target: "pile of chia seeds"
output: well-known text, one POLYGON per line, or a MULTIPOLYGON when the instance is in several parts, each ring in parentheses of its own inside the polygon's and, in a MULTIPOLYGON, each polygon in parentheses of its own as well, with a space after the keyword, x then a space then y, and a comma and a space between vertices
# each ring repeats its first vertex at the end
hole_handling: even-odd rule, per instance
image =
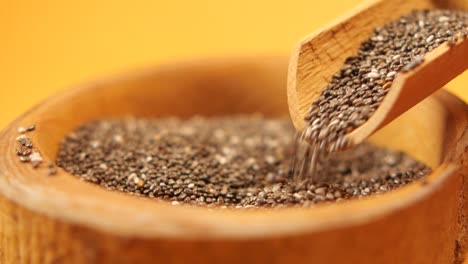
POLYGON ((368 39, 361 43, 359 50, 352 56, 348 57, 340 71, 333 75, 330 82, 323 90, 320 95, 312 104, 310 111, 306 117, 306 128, 302 131, 301 138, 309 143, 310 147, 302 149, 299 155, 305 157, 296 162, 294 171, 297 178, 314 177, 317 166, 317 162, 329 153, 346 147, 347 143, 344 136, 367 121, 376 110, 391 87, 394 80, 398 73, 410 71, 424 61, 424 55, 439 46, 445 43, 450 46, 455 44, 461 39, 465 39, 468 35, 468 11, 448 10, 417 10, 375 29, 368 39))
POLYGON ((338 153, 322 163, 320 172, 322 180, 315 182, 310 179, 300 182, 291 180, 290 160, 294 153, 294 130, 288 119, 267 119, 257 115, 242 115, 210 118, 196 117, 186 120, 174 118, 148 119, 138 119, 132 118, 101 120, 85 124, 67 136, 60 145, 57 160, 57 164, 73 175, 111 190, 116 190, 136 195, 160 198, 171 202, 175 205, 182 203, 207 206, 232 207, 261 207, 307 206, 322 202, 330 202, 366 196, 377 193, 382 193, 401 186, 420 178, 429 173, 430 169, 423 164, 402 153, 365 143, 351 150, 338 153))

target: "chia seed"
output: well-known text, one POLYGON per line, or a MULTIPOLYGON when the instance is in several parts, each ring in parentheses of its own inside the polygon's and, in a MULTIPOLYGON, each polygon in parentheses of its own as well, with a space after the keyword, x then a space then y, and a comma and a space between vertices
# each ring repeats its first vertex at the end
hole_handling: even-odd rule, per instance
POLYGON ((267 119, 257 115, 245 115, 208 118, 196 117, 186 120, 174 118, 154 119, 138 119, 132 118, 103 120, 86 123, 64 139, 60 146, 56 164, 77 177, 111 190, 121 191, 133 195, 151 197, 169 201, 172 205, 187 204, 203 206, 213 206, 239 208, 264 207, 309 206, 318 203, 334 202, 338 200, 357 198, 388 191, 423 177, 431 171, 428 167, 405 154, 366 143, 350 150, 338 153, 322 163, 320 172, 325 180, 318 182, 309 179, 300 182, 291 180, 290 158, 294 153, 294 129, 287 119, 267 119))

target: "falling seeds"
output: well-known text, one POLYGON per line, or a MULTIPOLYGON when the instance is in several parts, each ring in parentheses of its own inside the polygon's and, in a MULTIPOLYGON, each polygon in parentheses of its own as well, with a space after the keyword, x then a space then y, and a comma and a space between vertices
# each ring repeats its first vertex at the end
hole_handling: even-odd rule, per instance
POLYGON ((306 127, 298 137, 298 141, 307 141, 309 146, 298 146, 292 175, 298 180, 308 177, 314 177, 315 172, 319 171, 319 161, 333 152, 347 147, 348 143, 344 138, 349 133, 367 121, 379 106, 390 89, 393 81, 398 73, 411 71, 424 62, 424 55, 444 43, 451 46, 456 45, 459 35, 466 38, 468 27, 468 11, 456 10, 418 10, 389 22, 382 27, 376 28, 368 39, 363 42, 355 55, 347 58, 339 72, 333 75, 329 83, 323 90, 319 97, 313 102, 309 114, 305 117, 306 127))
POLYGON ((133 195, 154 197, 170 201, 173 205, 184 204, 240 208, 263 207, 308 206, 318 203, 357 198, 394 189, 422 177, 430 172, 429 168, 402 153, 392 151, 366 143, 351 150, 338 153, 322 163, 319 172, 324 180, 316 182, 309 179, 302 182, 290 181, 290 158, 294 152, 294 130, 287 119, 268 119, 255 115, 209 118, 196 117, 186 120, 173 118, 161 119, 115 119, 96 121, 85 124, 61 142, 57 158, 57 164, 73 175, 111 190, 119 190, 133 195), (124 141, 120 143, 115 142, 115 135, 120 135, 124 141), (101 142, 94 147, 92 142, 101 142), (153 135, 159 135, 157 141, 153 135))

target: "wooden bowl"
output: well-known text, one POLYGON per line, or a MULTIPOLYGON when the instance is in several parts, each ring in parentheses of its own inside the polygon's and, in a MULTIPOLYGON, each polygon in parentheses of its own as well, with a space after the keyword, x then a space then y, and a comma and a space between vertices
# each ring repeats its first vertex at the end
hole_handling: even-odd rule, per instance
POLYGON ((252 57, 173 64, 90 83, 67 91, 36 106, 14 122, 0 134, 0 263, 265 263, 451 263, 456 259, 461 260, 466 247, 467 209, 466 193, 467 183, 468 109, 464 103, 446 92, 441 92, 427 99, 376 134, 372 140, 378 144, 404 151, 433 167, 434 171, 425 181, 418 181, 391 192, 362 199, 298 209, 208 210, 204 208, 188 206, 176 206, 154 199, 141 198, 106 190, 96 185, 85 182, 61 170, 56 176, 46 176, 46 167, 35 170, 28 164, 21 164, 15 154, 17 126, 36 124, 38 129, 29 135, 46 160, 54 161, 60 140, 68 133, 84 122, 96 119, 124 115, 147 116, 163 116, 174 115, 184 117, 196 114, 211 115, 260 112, 268 116, 288 115, 286 92, 287 57, 252 57))

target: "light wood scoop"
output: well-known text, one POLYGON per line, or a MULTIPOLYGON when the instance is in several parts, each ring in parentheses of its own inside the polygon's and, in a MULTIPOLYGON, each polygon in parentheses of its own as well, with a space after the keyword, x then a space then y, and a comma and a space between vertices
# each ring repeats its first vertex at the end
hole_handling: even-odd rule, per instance
MULTIPOLYGON (((310 109, 312 103, 320 94, 330 80, 333 74, 339 71, 346 58, 356 53, 361 42, 368 38, 373 29, 412 11, 416 9, 439 8, 445 8, 468 9, 468 1, 395 0, 374 0, 367 2, 352 12, 333 23, 304 38, 294 50, 290 62, 288 76, 288 104, 293 123, 297 130, 301 131, 305 125, 304 117, 310 109)), ((459 38, 458 42, 451 46, 445 43, 425 55, 424 62, 409 72, 397 74, 389 91, 379 107, 372 115, 369 120, 345 136, 350 146, 356 145, 443 86, 468 68, 468 39, 459 38)))

